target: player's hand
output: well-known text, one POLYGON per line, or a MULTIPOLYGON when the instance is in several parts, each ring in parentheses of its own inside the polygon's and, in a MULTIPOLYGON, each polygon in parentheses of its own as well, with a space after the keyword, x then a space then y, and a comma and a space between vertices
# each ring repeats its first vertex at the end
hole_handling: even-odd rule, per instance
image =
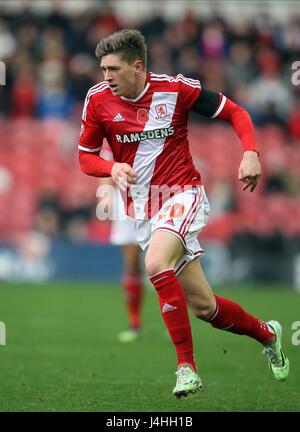
POLYGON ((121 163, 115 162, 112 168, 111 175, 113 179, 118 186, 122 191, 126 191, 127 188, 129 188, 136 183, 137 174, 129 164, 125 163, 121 163))
POLYGON ((239 173, 238 177, 244 184, 243 191, 250 187, 251 193, 256 188, 259 178, 261 174, 261 167, 257 153, 253 151, 244 151, 244 155, 239 168, 239 173))

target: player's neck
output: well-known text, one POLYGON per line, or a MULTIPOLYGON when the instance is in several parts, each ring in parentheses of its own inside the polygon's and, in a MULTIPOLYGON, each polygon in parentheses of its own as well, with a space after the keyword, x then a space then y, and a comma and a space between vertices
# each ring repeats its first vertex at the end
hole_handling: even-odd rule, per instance
POLYGON ((130 99, 134 99, 138 97, 143 91, 146 85, 147 81, 147 76, 146 72, 139 76, 138 75, 135 85, 129 95, 126 95, 126 97, 130 99))

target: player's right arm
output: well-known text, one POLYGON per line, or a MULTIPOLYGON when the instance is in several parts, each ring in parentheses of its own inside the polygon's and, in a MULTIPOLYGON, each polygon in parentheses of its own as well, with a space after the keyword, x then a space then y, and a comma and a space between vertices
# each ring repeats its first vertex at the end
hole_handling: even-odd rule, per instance
POLYGON ((93 97, 88 92, 83 109, 82 120, 81 133, 79 141, 79 161, 81 170, 88 175, 98 177, 111 177, 120 188, 124 190, 134 184, 137 174, 128 163, 119 163, 112 160, 106 160, 99 155, 105 134, 104 129, 100 121, 97 117, 97 114, 93 104, 93 97))
POLYGON ((207 117, 222 119, 229 122, 239 137, 244 151, 242 160, 240 164, 238 175, 239 180, 244 183, 243 190, 250 189, 251 193, 256 188, 261 172, 261 167, 258 156, 258 152, 256 143, 254 126, 248 112, 243 108, 222 94, 211 91, 206 89, 202 89, 198 98, 191 109, 207 117))
POLYGON ((178 79, 180 86, 180 97, 181 103, 185 110, 192 110, 208 118, 212 119, 216 118, 224 120, 230 123, 233 128, 240 139, 243 149, 243 157, 239 168, 238 177, 244 184, 243 190, 250 188, 251 193, 257 185, 261 172, 261 167, 258 156, 258 152, 256 144, 255 133, 254 127, 250 116, 246 110, 226 97, 221 93, 216 92, 202 88, 199 81, 188 79, 180 75, 178 79))

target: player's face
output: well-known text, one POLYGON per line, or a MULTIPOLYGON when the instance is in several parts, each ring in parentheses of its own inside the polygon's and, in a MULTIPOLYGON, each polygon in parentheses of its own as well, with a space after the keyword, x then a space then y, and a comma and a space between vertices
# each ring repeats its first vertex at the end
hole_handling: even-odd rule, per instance
POLYGON ((118 96, 124 96, 130 98, 134 98, 140 93, 137 93, 137 78, 138 74, 142 72, 142 62, 138 60, 130 64, 126 61, 121 59, 119 55, 115 54, 109 54, 102 57, 100 67, 103 73, 105 79, 109 84, 113 95, 118 96))

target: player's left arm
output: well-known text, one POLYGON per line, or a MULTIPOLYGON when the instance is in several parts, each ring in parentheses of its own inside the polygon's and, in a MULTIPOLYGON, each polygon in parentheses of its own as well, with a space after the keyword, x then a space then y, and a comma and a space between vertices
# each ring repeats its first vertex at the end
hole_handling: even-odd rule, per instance
POLYGON ((244 152, 242 160, 239 168, 238 177, 244 184, 243 190, 250 188, 251 193, 255 188, 261 173, 261 166, 259 160, 259 155, 256 143, 254 127, 250 116, 246 110, 226 97, 222 94, 202 88, 198 97, 191 108, 194 111, 210 118, 216 118, 225 120, 231 123, 231 124, 241 141, 244 152))

